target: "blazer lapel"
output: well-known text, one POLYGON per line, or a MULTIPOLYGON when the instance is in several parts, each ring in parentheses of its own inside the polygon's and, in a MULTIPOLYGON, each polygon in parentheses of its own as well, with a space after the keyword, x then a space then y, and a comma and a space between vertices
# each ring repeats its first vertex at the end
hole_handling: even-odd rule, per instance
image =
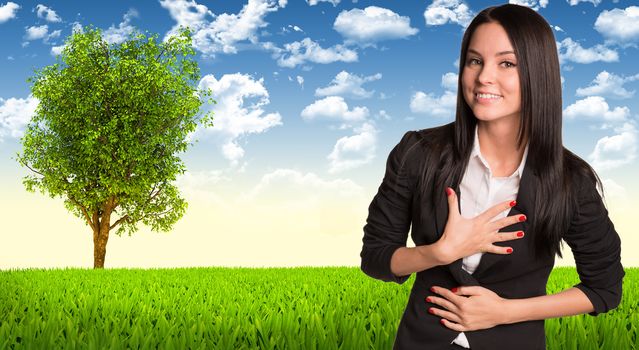
MULTIPOLYGON (((532 215, 534 211, 535 192, 534 187, 536 177, 527 161, 520 181, 518 193, 516 199, 517 204, 509 211, 508 216, 522 214, 527 215, 527 222, 519 223, 501 229, 500 231, 508 231, 521 230, 525 232, 529 226, 528 222, 532 219, 532 215)), ((476 270, 472 275, 462 269, 463 257, 448 265, 449 270, 453 276, 460 285, 479 285, 478 279, 492 266, 503 258, 513 258, 512 256, 490 253, 484 253, 476 270)), ((436 207, 435 223, 439 238, 443 233, 448 215, 448 204, 445 196, 443 200, 438 203, 436 207)), ((506 246, 513 246, 513 249, 520 249, 524 247, 522 240, 512 240, 514 241, 496 242, 495 245, 506 246)), ((459 186, 457 185, 454 189, 459 199, 459 186)), ((527 242, 533 242, 529 238, 527 242)), ((461 211, 461 207, 457 208, 461 211)))
MULTIPOLYGON (((515 252, 521 249, 528 249, 527 244, 532 244, 532 232, 526 231, 530 226, 529 222, 533 219, 534 213, 536 175, 534 173, 528 162, 526 162, 520 182, 518 193, 516 199, 516 205, 509 211, 508 216, 523 214, 527 217, 526 221, 502 228, 499 232, 515 231, 520 230, 526 233, 526 239, 518 239, 509 241, 493 243, 496 245, 503 246, 511 246, 515 252)), ((512 259, 517 257, 506 254, 483 253, 479 264, 473 275, 479 279, 496 263, 503 259, 512 259)))

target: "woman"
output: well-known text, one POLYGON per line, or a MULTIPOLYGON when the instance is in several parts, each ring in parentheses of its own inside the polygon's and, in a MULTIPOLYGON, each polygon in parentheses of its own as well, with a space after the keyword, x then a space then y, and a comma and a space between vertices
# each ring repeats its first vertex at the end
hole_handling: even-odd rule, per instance
POLYGON ((552 30, 541 16, 529 8, 515 5, 486 8, 469 25, 462 40, 456 118, 455 122, 435 128, 407 132, 389 155, 385 177, 369 208, 369 215, 364 230, 361 268, 367 275, 385 281, 404 283, 414 271, 417 275, 395 339, 395 349, 545 349, 544 319, 587 313, 595 315, 609 311, 619 305, 624 272, 620 260, 620 241, 595 186, 602 183, 587 163, 563 147, 561 88, 557 50, 552 30), (546 295, 546 283, 554 264, 555 255, 561 256, 560 242, 563 238, 573 251, 581 283, 554 295, 546 295), (406 248, 407 234, 412 223, 411 236, 417 247, 406 248))

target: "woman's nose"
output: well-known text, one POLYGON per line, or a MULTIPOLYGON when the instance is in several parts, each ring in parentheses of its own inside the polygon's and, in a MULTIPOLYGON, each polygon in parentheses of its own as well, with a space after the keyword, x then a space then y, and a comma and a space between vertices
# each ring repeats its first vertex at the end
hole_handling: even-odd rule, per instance
POLYGON ((481 83, 482 84, 490 84, 494 83, 495 79, 496 69, 493 67, 489 65, 484 64, 481 68, 477 76, 477 81, 481 83))

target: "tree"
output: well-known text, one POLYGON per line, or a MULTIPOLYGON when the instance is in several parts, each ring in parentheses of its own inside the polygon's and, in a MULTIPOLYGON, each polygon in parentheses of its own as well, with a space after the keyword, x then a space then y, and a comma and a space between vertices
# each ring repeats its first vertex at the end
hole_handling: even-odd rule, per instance
POLYGON ((27 191, 33 192, 37 189, 53 198, 62 197, 67 209, 92 228, 94 248, 94 268, 103 268, 110 231, 117 227, 117 235, 128 232, 129 236, 136 231, 139 222, 151 227, 153 231, 168 231, 184 214, 187 204, 173 183, 178 174, 184 173, 185 167, 178 154, 190 147, 189 136, 199 124, 212 127, 212 115, 199 113, 201 104, 210 100, 210 91, 198 90, 199 70, 191 43, 191 32, 185 28, 165 42, 158 41, 157 35, 147 36, 138 32, 120 44, 109 44, 102 37, 100 30, 88 27, 69 36, 55 64, 41 69, 28 79, 33 96, 39 99, 39 104, 22 138, 22 154, 17 154, 17 160, 34 173, 22 178, 27 191))

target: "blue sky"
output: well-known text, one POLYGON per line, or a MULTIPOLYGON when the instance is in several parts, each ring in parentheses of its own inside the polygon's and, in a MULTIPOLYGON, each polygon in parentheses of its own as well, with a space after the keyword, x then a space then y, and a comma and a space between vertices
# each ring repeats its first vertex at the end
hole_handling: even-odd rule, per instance
MULTIPOLYGON (((356 264, 367 207, 381 181, 387 154, 406 131, 444 124, 453 121, 459 47, 464 28, 477 12, 498 2, 446 0, 424 1, 303 0, 91 2, 83 1, 24 1, 0 2, 0 168, 4 198, 0 209, 45 198, 25 193, 19 179, 26 174, 11 157, 20 150, 19 138, 36 105, 26 79, 37 69, 55 63, 55 55, 75 28, 91 25, 101 28, 112 43, 120 42, 135 29, 166 36, 179 24, 187 24, 195 30, 195 45, 203 79, 200 84, 211 88, 218 105, 202 107, 215 110, 215 126, 209 130, 199 129, 193 136, 199 142, 183 156, 189 171, 179 182, 193 209, 184 218, 196 228, 206 220, 193 213, 240 209, 238 200, 262 196, 267 205, 311 203, 301 215, 315 216, 323 209, 316 238, 324 234, 352 242, 341 258, 316 261, 326 264, 356 264), (349 217, 340 217, 338 202, 357 207, 349 217)), ((553 26, 559 49, 564 90, 564 145, 592 164, 605 181, 609 208, 621 234, 630 236, 631 212, 639 208, 636 199, 639 189, 634 178, 639 173, 637 124, 639 107, 636 91, 639 86, 639 8, 636 1, 522 0, 518 3, 535 8, 553 26)), ((267 227, 274 232, 291 225, 275 218, 267 227)), ((0 235, 4 247, 20 244, 13 237, 0 235)), ((30 259, 6 261, 5 266, 24 266, 30 259)), ((79 220, 60 210, 61 223, 79 220)), ((22 235, 33 238, 36 233, 28 230, 22 235)), ((220 227, 234 227, 230 221, 220 227)), ((287 260, 296 265, 294 256, 287 260)), ((84 264, 74 260, 68 264, 84 264)))

